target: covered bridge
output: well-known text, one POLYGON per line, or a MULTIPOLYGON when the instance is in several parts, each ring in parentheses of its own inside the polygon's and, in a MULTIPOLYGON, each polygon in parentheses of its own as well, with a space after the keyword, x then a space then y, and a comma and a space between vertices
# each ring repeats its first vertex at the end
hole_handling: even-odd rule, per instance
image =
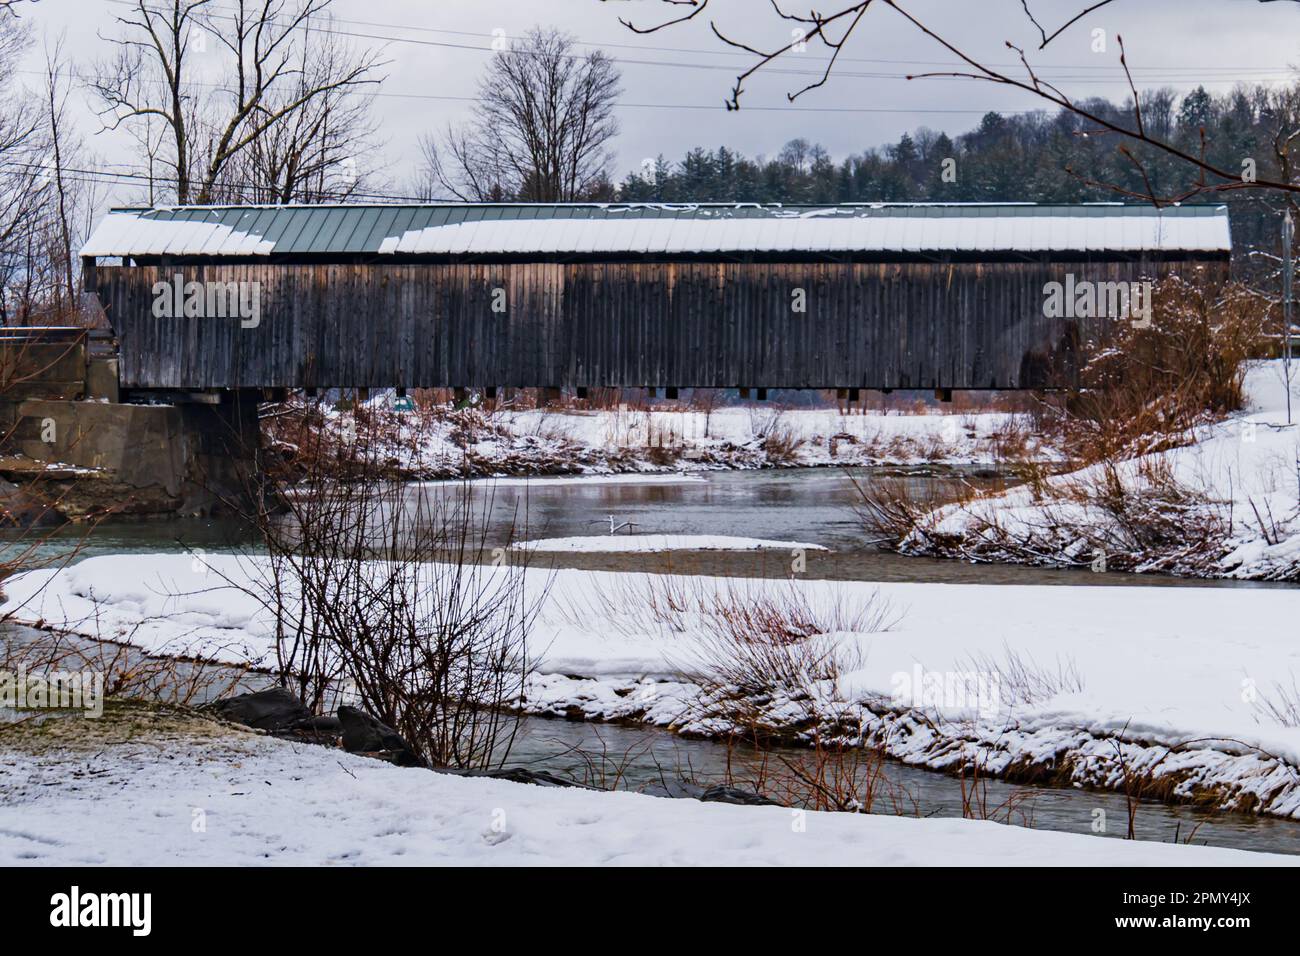
POLYGON ((1222 206, 848 205, 818 207, 633 204, 440 204, 114 209, 98 224, 82 252, 88 291, 97 292, 118 342, 121 387, 130 390, 350 387, 506 387, 1069 388, 1083 359, 1121 316, 1048 304, 1052 287, 1072 292, 1097 283, 1139 283, 1175 269, 1226 272, 1231 247, 1227 211, 1222 206))

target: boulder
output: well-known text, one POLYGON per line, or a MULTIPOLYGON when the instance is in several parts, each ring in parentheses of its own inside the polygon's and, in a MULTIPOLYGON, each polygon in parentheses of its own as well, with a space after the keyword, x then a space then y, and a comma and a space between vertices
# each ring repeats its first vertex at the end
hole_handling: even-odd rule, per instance
POLYGON ((640 791, 646 795, 679 799, 694 799, 704 802, 715 802, 739 805, 780 805, 778 802, 755 792, 727 786, 715 785, 706 787, 684 781, 667 780, 662 783, 649 786, 640 791))
POLYGON ((779 802, 761 794, 754 792, 727 786, 715 785, 707 788, 696 798, 703 802, 715 802, 740 805, 755 806, 761 805, 780 806, 779 802))
POLYGON ((409 744, 397 731, 370 715, 354 707, 343 705, 338 708, 337 718, 341 726, 343 748, 352 753, 376 754, 401 766, 423 766, 424 762, 413 751, 409 744))
POLYGON ((479 777, 506 780, 513 782, 531 784, 540 786, 585 789, 590 790, 596 789, 573 781, 562 778, 548 772, 531 770, 524 768, 500 768, 485 770, 449 771, 465 777, 479 777))
POLYGON ((277 686, 263 691, 219 700, 208 705, 208 709, 225 719, 273 733, 290 732, 313 719, 313 715, 303 706, 298 697, 284 687, 277 686))
POLYGON ((336 716, 323 715, 310 718, 301 725, 302 730, 311 731, 326 736, 339 737, 342 733, 342 723, 336 716))

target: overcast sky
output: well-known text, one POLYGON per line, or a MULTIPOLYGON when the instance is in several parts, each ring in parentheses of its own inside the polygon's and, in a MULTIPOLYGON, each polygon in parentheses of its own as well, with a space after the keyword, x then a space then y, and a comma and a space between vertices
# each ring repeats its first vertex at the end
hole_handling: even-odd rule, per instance
MULTIPOLYGON (((705 16, 662 32, 639 36, 618 23, 620 15, 644 26, 679 14, 681 7, 643 0, 334 0, 334 13, 355 44, 378 49, 389 63, 376 109, 386 143, 383 162, 396 192, 414 172, 418 136, 469 116, 477 80, 489 58, 494 30, 514 36, 537 24, 564 28, 586 47, 600 47, 618 62, 624 79, 616 179, 658 153, 675 160, 690 147, 726 145, 749 155, 774 153, 795 136, 822 143, 837 157, 896 140, 902 132, 924 125, 956 134, 973 126, 985 110, 1030 110, 1038 104, 1028 94, 966 80, 905 80, 904 74, 954 64, 951 56, 886 6, 871 9, 840 58, 840 71, 828 85, 788 105, 784 94, 812 80, 826 54, 815 45, 782 65, 785 71, 752 79, 740 113, 721 108, 736 71, 751 60, 722 47, 709 31, 709 14, 723 31, 754 46, 775 47, 789 42, 790 25, 775 18, 768 0, 710 0, 705 16)), ((1122 98, 1127 92, 1114 37, 1122 34, 1139 87, 1229 89, 1236 81, 1286 83, 1300 62, 1300 3, 1247 0, 1118 0, 1079 22, 1031 61, 1072 96, 1099 95, 1122 98), (1094 52, 1095 29, 1105 31, 1106 52, 1094 52)), ((904 0, 902 5, 974 54, 1004 65, 1012 55, 1004 41, 1032 47, 1037 35, 1017 0, 904 0)), ((113 52, 104 38, 118 33, 115 16, 126 11, 121 0, 43 0, 23 10, 39 37, 29 68, 40 67, 39 39, 64 37, 64 62, 84 71, 113 52)), ((112 168, 132 162, 129 144, 118 134, 101 134, 86 97, 72 101, 91 148, 112 168)), ((1030 0, 1030 8, 1050 30, 1089 4, 1091 0, 1030 0)), ((105 201, 138 200, 133 190, 115 189, 105 201)), ((823 13, 847 4, 847 0, 816 0, 823 13)), ((787 11, 809 8, 809 0, 780 0, 787 11)))

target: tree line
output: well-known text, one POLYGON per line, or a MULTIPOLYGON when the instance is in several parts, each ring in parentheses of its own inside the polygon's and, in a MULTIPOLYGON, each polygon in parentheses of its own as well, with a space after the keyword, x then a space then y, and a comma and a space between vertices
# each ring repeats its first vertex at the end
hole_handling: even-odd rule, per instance
MULTIPOLYGON (((1195 175, 1175 159, 1148 147, 1130 145, 1128 154, 1118 149, 1113 137, 1099 134, 1075 113, 1063 111, 1053 115, 1038 111, 1020 114, 985 113, 973 130, 954 136, 926 128, 903 134, 896 143, 836 159, 823 147, 802 137, 790 140, 772 157, 747 157, 729 148, 693 148, 675 162, 660 156, 624 178, 615 193, 620 201, 663 202, 754 202, 800 204, 855 202, 1007 202, 1068 203, 1130 201, 1139 193, 1178 194, 1195 185, 1195 175)), ((1217 96, 1200 87, 1182 97, 1167 88, 1142 94, 1140 103, 1145 125, 1192 149, 1202 149, 1218 164, 1240 170, 1243 177, 1292 176, 1300 130, 1300 83, 1283 88, 1243 86, 1217 96)), ((1243 269, 1267 264, 1279 248, 1280 211, 1292 201, 1287 197, 1262 191, 1228 189, 1194 195, 1189 201, 1223 203, 1229 207, 1238 259, 1243 269)), ((1089 111, 1110 115, 1119 123, 1132 114, 1132 104, 1095 99, 1088 102, 1089 111)))

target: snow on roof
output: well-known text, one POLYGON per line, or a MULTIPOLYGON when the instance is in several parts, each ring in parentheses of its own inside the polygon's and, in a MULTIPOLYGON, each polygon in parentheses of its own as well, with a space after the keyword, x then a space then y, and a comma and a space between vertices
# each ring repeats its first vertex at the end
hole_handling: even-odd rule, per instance
POLYGON ((1039 206, 1031 204, 855 204, 813 207, 743 204, 638 204, 566 205, 493 204, 191 207, 112 210, 98 225, 80 253, 85 256, 259 256, 304 254, 517 255, 774 253, 965 252, 989 251, 1226 252, 1232 250, 1227 207, 1199 205, 1164 208, 1110 204, 1039 206))

